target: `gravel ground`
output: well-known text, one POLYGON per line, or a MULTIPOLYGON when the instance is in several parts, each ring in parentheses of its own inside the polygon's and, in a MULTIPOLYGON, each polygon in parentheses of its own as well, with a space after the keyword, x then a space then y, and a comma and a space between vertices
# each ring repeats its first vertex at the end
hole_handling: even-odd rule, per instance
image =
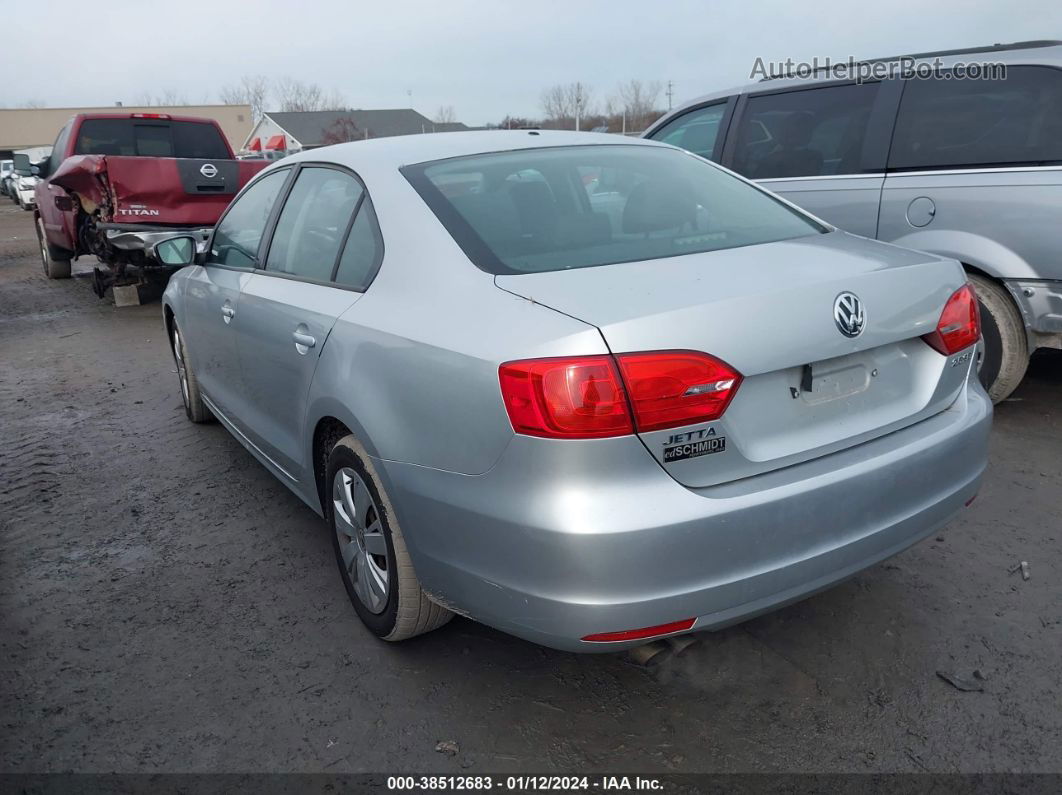
POLYGON ((3 201, 0 214, 0 771, 600 772, 811 771, 1062 771, 1062 550, 1062 407, 1062 354, 1039 355, 1019 392, 997 410, 991 466, 977 503, 938 536, 822 595, 737 627, 706 636, 683 654, 646 669, 619 655, 578 656, 543 649, 459 618, 430 635, 398 646, 380 643, 361 628, 340 583, 325 526, 217 425, 193 426, 184 418, 157 304, 118 310, 92 296, 87 278, 47 282, 36 258, 32 219, 3 201), (939 669, 970 677, 976 668, 985 676, 982 692, 961 692, 936 676, 939 669), (456 757, 434 751, 441 739, 458 743, 456 757), (1007 570, 1028 560, 1031 579, 1007 570))

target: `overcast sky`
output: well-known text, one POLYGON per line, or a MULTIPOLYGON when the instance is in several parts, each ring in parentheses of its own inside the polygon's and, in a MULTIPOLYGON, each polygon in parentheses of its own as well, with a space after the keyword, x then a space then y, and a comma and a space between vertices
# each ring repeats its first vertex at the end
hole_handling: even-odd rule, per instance
POLYGON ((58 107, 135 102, 144 92, 176 91, 191 103, 218 102, 219 88, 247 74, 294 77, 339 93, 351 108, 413 107, 431 117, 441 105, 453 105, 457 119, 476 126, 509 115, 538 116, 542 90, 552 84, 580 80, 588 83, 599 101, 614 93, 617 82, 628 79, 673 81, 675 102, 746 81, 757 56, 768 60, 867 57, 1040 38, 1062 38, 1062 1, 944 2, 897 0, 887 3, 827 4, 786 0, 655 0, 483 1, 327 0, 103 0, 39 0, 18 13, 5 14, 5 44, 0 51, 0 106, 17 106, 31 100, 58 107))

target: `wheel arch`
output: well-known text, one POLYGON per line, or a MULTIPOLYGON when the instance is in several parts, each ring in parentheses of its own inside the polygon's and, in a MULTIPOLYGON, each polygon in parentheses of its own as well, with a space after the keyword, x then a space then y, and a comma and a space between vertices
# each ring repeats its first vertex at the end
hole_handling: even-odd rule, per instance
POLYGON ((983 275, 1000 282, 1008 279, 1039 278, 1030 264, 1015 251, 988 237, 960 230, 927 230, 914 231, 894 239, 888 240, 892 244, 958 260, 967 269, 974 269, 983 275))
POLYGON ((328 456, 335 443, 351 433, 346 424, 334 416, 326 415, 317 420, 311 438, 311 448, 310 459, 312 466, 312 471, 316 492, 322 516, 326 513, 326 489, 325 478, 327 467, 328 456))

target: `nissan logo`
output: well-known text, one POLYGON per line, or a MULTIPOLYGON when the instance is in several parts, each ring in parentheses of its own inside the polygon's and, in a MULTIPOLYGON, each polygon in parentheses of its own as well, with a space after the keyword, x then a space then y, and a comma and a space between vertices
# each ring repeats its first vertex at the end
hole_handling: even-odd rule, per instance
POLYGON ((833 312, 835 323, 839 331, 845 336, 851 338, 859 336, 864 330, 866 323, 866 314, 863 304, 857 296, 850 292, 842 292, 835 299, 833 312))
POLYGON ((206 163, 200 168, 200 172, 205 178, 211 179, 217 176, 218 172, 218 168, 212 163, 206 163))

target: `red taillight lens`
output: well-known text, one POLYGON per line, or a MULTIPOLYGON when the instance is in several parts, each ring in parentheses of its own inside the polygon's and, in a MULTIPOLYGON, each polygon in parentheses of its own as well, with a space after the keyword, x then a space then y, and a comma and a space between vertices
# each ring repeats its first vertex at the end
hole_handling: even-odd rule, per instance
POLYGON ((511 362, 501 365, 499 372, 503 400, 514 429, 517 433, 553 438, 600 438, 634 433, 621 379, 611 356, 594 356, 531 360, 511 362))
POLYGON ((657 430, 715 420, 725 412, 741 381, 741 375, 727 364, 709 355, 691 351, 658 352, 618 354, 617 358, 634 412, 636 425, 641 432, 657 430))
POLYGON ((602 438, 650 431, 716 420, 724 413, 740 383, 741 375, 727 364, 706 354, 690 351, 640 353, 515 361, 502 364, 499 373, 503 401, 516 433, 552 438, 602 438))
POLYGON ((965 285, 951 296, 945 306, 935 331, 922 337, 926 342, 937 351, 945 355, 951 355, 976 343, 980 336, 979 308, 972 287, 965 285))
POLYGON ((595 642, 618 642, 651 638, 691 629, 695 623, 696 618, 691 618, 656 626, 623 631, 592 634, 583 637, 582 641, 595 642))

